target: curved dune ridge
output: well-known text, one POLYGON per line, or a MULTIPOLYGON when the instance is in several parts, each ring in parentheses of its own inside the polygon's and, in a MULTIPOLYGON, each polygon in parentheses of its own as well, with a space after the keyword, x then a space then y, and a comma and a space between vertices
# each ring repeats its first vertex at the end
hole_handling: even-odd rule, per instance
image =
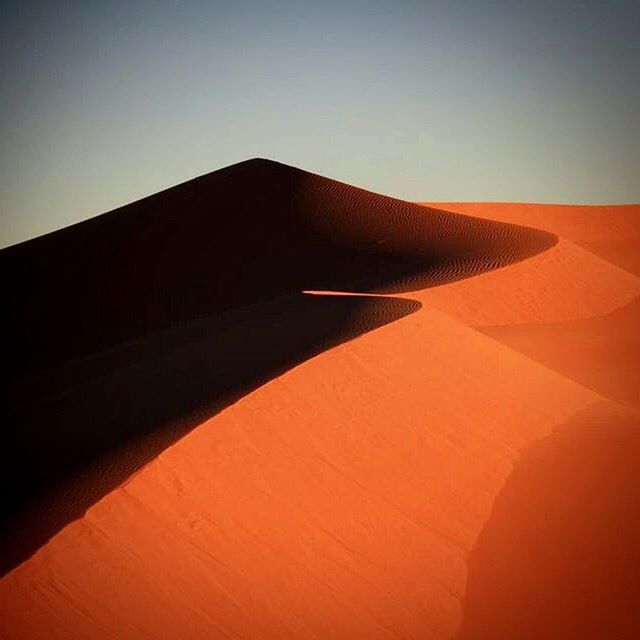
POLYGON ((640 242, 640 205, 569 205, 514 203, 425 203, 426 206, 443 208, 447 210, 514 224, 529 225, 547 230, 575 243, 611 263, 640 276, 640 253, 638 249, 640 242))
POLYGON ((542 251, 557 242, 555 236, 547 232, 440 211, 372 193, 272 161, 255 159, 216 171, 92 219, 0 251, 1 271, 8 275, 6 290, 12 309, 6 334, 11 335, 12 366, 20 370, 47 367, 73 357, 80 357, 139 336, 229 308, 303 290, 399 291, 437 284, 501 266, 542 251))
POLYGON ((273 377, 320 352, 420 309, 420 303, 396 297, 324 296, 296 294, 233 309, 192 323, 180 325, 54 369, 14 388, 9 407, 11 428, 5 441, 7 456, 1 472, 13 489, 1 507, 5 522, 0 532, 0 572, 23 561, 67 523, 83 515, 92 504, 124 482, 135 471, 197 425, 273 377))
POLYGON ((559 242, 547 251, 509 269, 484 274, 480 277, 462 280, 449 286, 422 292, 415 297, 442 310, 467 323, 476 326, 506 326, 535 323, 554 323, 590 318, 611 313, 640 296, 640 268, 635 269, 632 257, 640 255, 640 205, 610 207, 495 203, 438 203, 432 205, 467 214, 508 223, 539 226, 559 235, 559 242))
POLYGON ((640 295, 640 278, 600 258, 562 237, 555 246, 545 252, 505 269, 482 273, 475 277, 457 281, 444 286, 416 292, 412 296, 424 304, 432 305, 469 325, 478 326, 506 326, 534 323, 553 323, 590 318, 610 313, 623 306, 629 304, 640 295))
MULTIPOLYGON (((97 293, 89 291, 86 319, 94 319, 80 340, 64 337, 66 351, 49 349, 44 328, 39 338, 47 357, 31 357, 14 387, 10 418, 17 427, 10 482, 26 486, 0 540, 6 574, 0 581, 0 637, 21 639, 99 638, 393 639, 532 640, 567 637, 632 640, 640 636, 635 595, 640 591, 640 474, 635 463, 640 446, 640 423, 631 380, 640 380, 640 359, 633 358, 640 279, 574 234, 557 240, 561 223, 529 229, 527 216, 503 222, 491 205, 477 205, 476 218, 394 200, 268 161, 250 161, 212 174, 50 236, 11 249, 6 263, 43 284, 41 253, 49 257, 58 276, 72 268, 53 259, 61 246, 103 284, 105 307, 99 318, 97 293), (96 229, 105 223, 116 275, 134 269, 119 291, 107 281, 101 235, 96 229)), ((90 287, 84 276, 61 294, 70 316, 83 306, 73 295, 90 287)), ((617 234, 600 213, 608 251, 614 251, 617 234)), ((559 207, 548 215, 559 219, 567 209, 559 207)))

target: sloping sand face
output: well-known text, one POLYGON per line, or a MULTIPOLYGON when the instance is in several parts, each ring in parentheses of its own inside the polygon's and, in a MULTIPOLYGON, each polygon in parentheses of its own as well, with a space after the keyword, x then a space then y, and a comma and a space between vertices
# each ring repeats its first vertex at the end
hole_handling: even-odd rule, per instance
POLYGON ((193 431, 69 527, 0 583, 0 596, 7 609, 6 630, 23 629, 16 637, 67 637, 70 629, 80 637, 388 638, 451 638, 460 624, 466 576, 465 559, 490 512, 492 502, 511 471, 521 449, 596 400, 596 396, 435 311, 415 313, 312 359, 264 386, 193 431), (63 604, 67 598, 82 600, 81 610, 63 604))
POLYGON ((481 332, 518 352, 537 360, 550 368, 614 401, 640 410, 640 308, 640 298, 635 298, 632 302, 610 313, 590 318, 571 321, 510 326, 488 326, 480 328, 481 332))
MULTIPOLYGON (((0 580, 0 638, 260 638, 432 638, 445 639, 637 638, 640 632, 635 596, 640 572, 637 451, 640 423, 637 413, 602 397, 628 401, 585 373, 600 368, 616 331, 631 340, 639 278, 588 251, 583 241, 530 230, 402 203, 261 160, 212 174, 214 184, 243 184, 238 176, 264 175, 264 189, 254 202, 279 196, 275 229, 262 231, 247 254, 262 273, 216 279, 214 302, 188 302, 155 320, 165 294, 160 286, 148 299, 151 316, 110 335, 111 348, 23 379, 16 413, 34 434, 48 427, 53 440, 67 425, 95 427, 130 443, 80 481, 71 474, 56 499, 36 506, 21 531, 28 531, 56 505, 114 476, 118 489, 94 492, 65 514, 76 519, 43 544, 66 520, 59 520, 21 549, 39 550, 0 580), (299 294, 304 289, 378 292, 416 289, 404 298, 299 294), (282 230, 289 224, 304 250, 293 275, 282 230), (529 332, 556 328, 535 344, 529 332), (604 340, 600 349, 585 348, 595 334, 604 340), (563 354, 561 362, 548 357, 555 342, 563 354), (205 314, 196 322, 181 323, 190 313, 205 314), (583 349, 579 367, 565 365, 583 349), (163 324, 164 329, 143 337, 138 333, 163 324)), ((203 196, 208 175, 200 191, 169 191, 169 202, 191 203, 206 222, 203 196)), ((185 248, 181 277, 206 274, 185 248)), ((150 222, 158 212, 190 210, 160 206, 162 193, 152 208, 137 202, 150 222)), ((158 231, 157 239, 175 236, 188 248, 191 236, 177 228, 158 231)), ((220 239, 218 247, 229 259, 215 264, 245 265, 220 239)), ((622 359, 615 355, 606 366, 622 380, 622 359)), ((90 340, 76 345, 76 354, 97 342, 90 340)), ((49 473, 43 447, 41 479, 49 473)), ((141 279, 126 285, 139 292, 141 279)))
MULTIPOLYGON (((418 293, 415 298, 453 315, 502 343, 616 402, 640 409, 640 336, 636 328, 640 325, 640 279, 629 271, 624 270, 562 237, 558 244, 546 252, 504 270, 489 273, 444 287, 418 293)), ((640 255, 640 206, 604 207, 575 207, 543 205, 469 204, 452 206, 460 210, 507 221, 540 222, 610 259, 618 242, 625 257, 633 244, 636 255, 640 255)), ((624 257, 629 268, 634 266, 624 257)))
POLYGON ((595 640, 606 638, 630 640, 639 635, 638 596, 640 589, 640 544, 637 539, 640 523, 640 488, 638 469, 640 457, 640 423, 637 415, 606 403, 601 403, 575 415, 553 434, 535 443, 526 450, 494 504, 491 515, 469 557, 464 622, 457 640, 490 640, 560 638, 595 640))
POLYGON ((416 292, 413 297, 426 304, 431 305, 472 326, 511 326, 536 323, 553 323, 590 318, 610 313, 640 297, 640 279, 586 251, 569 241, 563 239, 547 251, 504 269, 482 274, 441 287, 416 292))
POLYGON ((637 282, 612 266, 616 264, 636 274, 640 225, 640 207, 568 207, 564 206, 471 204, 454 206, 457 210, 511 222, 537 223, 593 251, 590 255, 563 239, 547 253, 527 261, 538 266, 527 275, 521 265, 451 286, 476 297, 484 282, 500 288, 500 276, 518 275, 511 297, 526 289, 530 292, 528 310, 508 319, 508 314, 482 315, 463 302, 462 291, 423 292, 419 297, 481 326, 478 331, 632 410, 604 402, 577 414, 554 433, 527 448, 500 495, 469 559, 464 621, 457 640, 493 640, 579 637, 585 639, 615 638, 630 639, 640 636, 637 602, 640 591, 640 511, 638 462, 640 458, 640 345, 637 328, 640 324, 640 312, 637 282), (536 273, 536 282, 526 279, 536 273))
POLYGON ((6 451, 11 457, 1 469, 13 491, 1 507, 5 518, 0 537, 0 569, 2 573, 26 559, 62 527, 81 516, 94 503, 194 427, 274 377, 322 351, 418 310, 420 303, 398 297, 326 296, 295 294, 222 312, 201 320, 168 329, 57 368, 15 388, 12 403, 12 430, 8 435, 6 451))

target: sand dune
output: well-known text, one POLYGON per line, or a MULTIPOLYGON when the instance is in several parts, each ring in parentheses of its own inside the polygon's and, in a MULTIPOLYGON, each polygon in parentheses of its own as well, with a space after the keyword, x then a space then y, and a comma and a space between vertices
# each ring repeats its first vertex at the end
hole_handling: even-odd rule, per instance
MULTIPOLYGON (((11 517, 49 486, 81 472, 94 458, 139 437, 154 434, 167 423, 193 426, 197 421, 183 417, 198 410, 200 420, 309 354, 333 346, 335 336, 354 334, 347 302, 300 299, 301 290, 402 291, 433 286, 497 268, 552 247, 558 240, 553 233, 436 210, 376 194, 274 162, 256 159, 222 169, 98 217, 1 251, 0 263, 10 278, 8 289, 12 304, 5 335, 11 335, 7 365, 16 381, 9 387, 6 422, 11 425, 1 469, 5 482, 17 485, 0 516, 11 517), (207 345, 197 353, 194 345, 204 337, 207 345), (200 329, 179 328, 203 320, 200 329)), ((113 468, 99 484, 106 491, 123 478, 121 470, 113 468)), ((64 510, 77 516, 87 504, 75 497, 64 510)), ((127 456, 123 469, 138 468, 127 456)))
POLYGON ((635 639, 640 633, 636 602, 640 569, 638 466, 640 423, 634 390, 640 380, 635 333, 640 287, 626 243, 633 234, 633 208, 617 217, 593 208, 588 232, 581 228, 582 213, 564 207, 459 205, 480 219, 393 200, 271 162, 251 160, 0 254, 17 276, 15 325, 42 300, 41 322, 56 299, 42 288, 61 277, 61 316, 52 327, 27 325, 13 355, 24 360, 11 390, 11 483, 20 487, 0 544, 7 573, 0 581, 0 638, 76 638, 419 639, 635 639), (76 338, 73 318, 85 304, 86 331, 76 338), (84 263, 88 266, 77 282, 62 278, 84 263), (61 344, 51 348, 50 334, 63 325, 61 344), (110 285, 107 255, 122 290, 110 285))
POLYGON ((12 336, 9 355, 12 368, 21 373, 47 367, 165 328, 228 308, 308 289, 371 291, 395 291, 460 278, 535 254, 557 242, 554 234, 430 209, 362 190, 271 161, 255 159, 219 170, 84 222, 0 251, 0 268, 8 277, 5 287, 12 309, 5 332, 12 336))

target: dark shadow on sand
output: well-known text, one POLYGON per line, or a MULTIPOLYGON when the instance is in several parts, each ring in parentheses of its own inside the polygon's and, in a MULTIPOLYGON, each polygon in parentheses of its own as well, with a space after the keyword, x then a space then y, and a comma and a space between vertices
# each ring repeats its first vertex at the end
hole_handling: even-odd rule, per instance
POLYGON ((521 260, 555 245, 558 237, 547 232, 435 210, 372 193, 275 162, 257 159, 224 168, 83 222, 0 251, 0 270, 7 313, 0 317, 5 345, 5 368, 13 378, 97 352, 150 333, 205 317, 225 310, 306 290, 366 292, 399 292, 455 280, 521 260))
POLYGON ((418 310, 420 303, 399 298, 297 294, 228 311, 203 320, 153 334, 86 359, 76 361, 14 384, 9 391, 9 427, 4 433, 2 470, 4 493, 10 499, 2 503, 2 527, 0 537, 0 566, 4 572, 25 559, 64 525, 80 516, 95 502, 195 426, 270 379, 326 349, 418 310))
POLYGON ((640 420, 637 414, 613 412, 604 403, 575 417, 555 433, 532 446, 524 454, 495 503, 493 511, 469 559, 469 575, 464 606, 464 621, 457 640, 544 640, 566 638, 585 640, 634 640, 640 636, 640 420))

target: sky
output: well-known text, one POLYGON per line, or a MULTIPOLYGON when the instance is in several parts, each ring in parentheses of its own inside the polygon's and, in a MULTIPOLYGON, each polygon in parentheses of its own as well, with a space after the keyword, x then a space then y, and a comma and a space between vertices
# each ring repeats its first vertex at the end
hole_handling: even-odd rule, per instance
POLYGON ((597 204, 640 202, 640 3, 636 0, 585 1, 475 0, 306 1, 238 0, 223 2, 153 0, 0 2, 0 246, 7 246, 112 209, 191 178, 252 157, 270 158, 387 195, 418 201, 517 201, 597 204))

